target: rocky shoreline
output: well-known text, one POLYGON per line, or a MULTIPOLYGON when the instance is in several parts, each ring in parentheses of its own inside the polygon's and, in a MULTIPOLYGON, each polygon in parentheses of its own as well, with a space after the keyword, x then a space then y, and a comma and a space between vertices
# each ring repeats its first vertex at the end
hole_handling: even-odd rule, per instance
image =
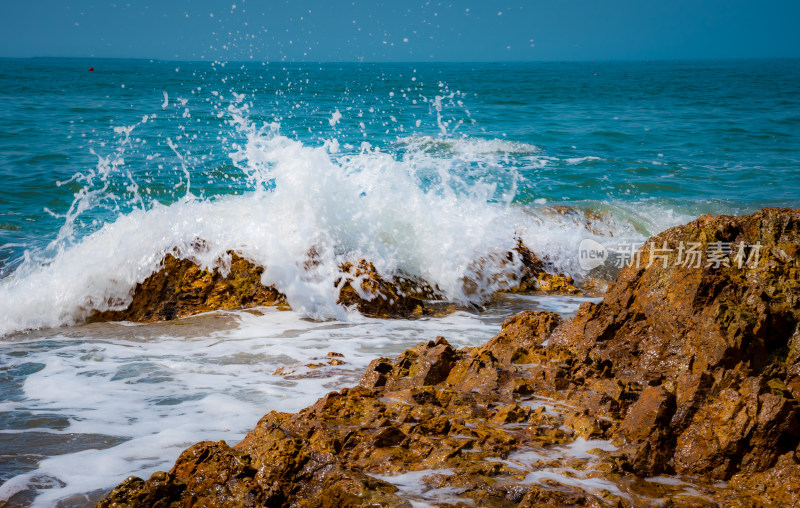
MULTIPOLYGON (((297 414, 274 412, 265 415, 241 443, 201 442, 187 449, 169 472, 157 472, 148 480, 130 477, 106 496, 98 506, 411 506, 411 500, 438 506, 754 506, 800 505, 800 210, 766 209, 744 217, 706 216, 655 236, 639 251, 640 263, 624 267, 599 304, 583 304, 575 317, 565 322, 556 313, 527 311, 506 320, 499 334, 480 347, 456 350, 441 336, 394 357, 373 360, 356 387, 330 393, 297 414), (688 253, 706 253, 697 263, 688 253)), ((205 304, 217 297, 232 306, 265 304, 257 300, 237 301, 230 289, 243 280, 254 280, 256 269, 234 263, 227 277, 197 268, 187 287, 213 288, 199 291, 205 304)), ((397 298, 381 298, 373 315, 390 315, 386 308, 413 293, 399 281, 382 281, 366 261, 346 271, 381 294, 393 290, 397 298)), ((359 305, 367 288, 351 286, 352 304, 359 305)), ((400 305, 404 313, 422 312, 412 303, 400 305)), ((540 290, 546 277, 530 267, 540 290)), ((150 299, 140 308, 158 308, 158 303, 150 299)), ((531 258, 525 266, 542 268, 531 258)), ((263 293, 279 303, 278 295, 263 293)))

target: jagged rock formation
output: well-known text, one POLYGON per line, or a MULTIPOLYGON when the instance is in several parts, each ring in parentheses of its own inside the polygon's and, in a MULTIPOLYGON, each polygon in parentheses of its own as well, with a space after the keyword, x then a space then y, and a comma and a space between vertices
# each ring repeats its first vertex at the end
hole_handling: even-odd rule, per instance
POLYGON ((583 292, 576 287, 573 278, 561 273, 554 274, 547 271, 544 262, 519 240, 513 254, 509 253, 509 262, 514 254, 518 256, 522 266, 522 271, 518 279, 518 284, 512 287, 508 292, 517 293, 525 293, 539 291, 577 295, 583 292))
POLYGON ((346 263, 340 267, 344 277, 336 282, 340 289, 338 303, 348 307, 354 307, 362 314, 373 317, 404 317, 436 314, 436 310, 425 302, 439 297, 435 290, 426 283, 417 281, 409 277, 395 277, 390 281, 385 280, 377 271, 373 264, 362 259, 357 265, 346 263))
POLYGON ((133 293, 132 301, 125 310, 98 312, 91 316, 89 321, 131 321, 142 322, 170 320, 213 310, 273 305, 286 305, 285 296, 273 288, 261 285, 263 269, 233 252, 229 252, 230 262, 228 273, 224 275, 220 269, 209 270, 201 267, 190 259, 180 259, 171 254, 165 254, 162 268, 137 285, 133 293))
POLYGON ((599 305, 587 305, 553 340, 555 346, 562 346, 583 363, 571 373, 579 380, 589 365, 604 378, 642 390, 640 398, 629 407, 622 403, 619 416, 624 419, 621 429, 634 470, 645 475, 673 472, 723 480, 738 472, 755 473, 773 466, 781 455, 796 453, 800 437, 800 329, 800 215, 797 211, 769 209, 742 218, 704 216, 687 225, 671 229, 649 240, 657 248, 696 245, 702 253, 714 252, 714 246, 731 247, 720 266, 707 259, 676 266, 678 251, 647 266, 624 268, 599 305))
MULTIPOLYGON (((169 473, 158 473, 147 482, 131 477, 102 501, 101 506, 147 506, 159 499, 166 506, 225 504, 248 506, 411 506, 385 476, 400 472, 448 468, 452 475, 433 474, 436 487, 466 490, 471 498, 498 506, 523 503, 533 507, 545 499, 557 504, 566 499, 586 499, 580 489, 561 493, 520 487, 517 469, 495 460, 523 447, 568 443, 572 433, 562 430, 564 417, 519 402, 530 397, 530 386, 517 374, 515 366, 499 361, 491 351, 506 349, 502 340, 479 349, 456 351, 441 337, 407 351, 394 360, 382 358, 372 362, 357 387, 330 393, 313 405, 297 414, 270 412, 242 442, 231 448, 225 443, 202 442, 185 451, 169 473)), ((546 330, 560 319, 554 313, 529 313, 506 324, 506 334, 514 334, 521 319, 538 323, 537 329, 546 330)), ((545 338, 525 330, 531 346, 545 338)))
POLYGON ((767 209, 744 218, 706 216, 653 237, 655 262, 625 267, 600 304, 584 304, 575 318, 565 323, 554 313, 526 312, 508 319, 499 334, 482 347, 455 350, 443 337, 408 350, 395 359, 375 359, 356 387, 331 393, 298 414, 271 412, 236 446, 206 441, 186 450, 169 473, 157 473, 147 481, 131 477, 104 498, 99 506, 407 506, 426 492, 443 494, 434 504, 449 506, 476 503, 482 506, 647 506, 667 503, 672 506, 755 506, 800 504, 800 330, 800 210, 767 209), (683 263, 681 244, 708 255, 699 265, 683 263), (395 486, 397 475, 420 473, 413 489, 395 486), (676 475, 674 480, 644 480, 653 475, 676 475), (599 446, 592 453, 574 451, 599 446))

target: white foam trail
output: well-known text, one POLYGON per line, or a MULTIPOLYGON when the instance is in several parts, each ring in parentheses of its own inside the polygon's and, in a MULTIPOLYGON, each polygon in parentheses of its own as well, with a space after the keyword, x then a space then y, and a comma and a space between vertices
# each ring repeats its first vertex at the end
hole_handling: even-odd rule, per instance
POLYGON ((482 159, 487 155, 506 155, 511 154, 522 155, 539 153, 540 149, 536 146, 528 143, 498 139, 488 139, 469 137, 453 137, 447 138, 427 136, 415 136, 411 137, 403 137, 397 140, 396 145, 407 146, 414 150, 444 154, 468 158, 480 157, 482 159))
POLYGON ((568 165, 578 165, 590 161, 600 161, 604 159, 594 156, 584 156, 586 157, 570 158, 565 159, 568 165))

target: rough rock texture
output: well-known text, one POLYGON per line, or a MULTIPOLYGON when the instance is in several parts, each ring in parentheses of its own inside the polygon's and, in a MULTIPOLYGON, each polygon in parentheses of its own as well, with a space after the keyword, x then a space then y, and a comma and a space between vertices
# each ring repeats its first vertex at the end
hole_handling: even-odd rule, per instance
POLYGON ((725 479, 740 471, 753 474, 773 466, 778 457, 796 449, 799 443, 800 345, 800 210, 766 209, 744 218, 703 216, 692 223, 666 231, 648 241, 657 247, 670 246, 677 249, 665 260, 657 258, 649 268, 649 245, 642 248, 642 265, 624 268, 599 305, 586 304, 574 319, 557 332, 553 345, 564 347, 583 363, 573 371, 577 378, 590 366, 603 377, 643 389, 640 399, 619 415, 624 418, 620 440, 627 443, 633 469, 642 474, 673 472, 725 479), (694 242, 705 255, 719 241, 733 247, 718 268, 704 256, 699 267, 677 265, 680 242, 687 246, 694 242), (741 242, 745 247, 741 266, 736 258, 741 242), (760 244, 758 263, 751 245, 760 244))
POLYGON ((502 333, 482 347, 456 350, 442 337, 406 351, 395 359, 379 358, 370 363, 358 386, 327 394, 312 406, 296 414, 272 412, 263 417, 242 442, 231 448, 226 443, 201 442, 186 450, 168 473, 158 472, 146 481, 132 477, 113 490, 98 506, 105 507, 166 506, 410 506, 410 500, 445 506, 595 506, 630 506, 681 493, 674 506, 702 506, 712 504, 701 497, 715 495, 715 491, 699 485, 694 491, 667 484, 650 484, 623 473, 618 457, 599 449, 587 454, 569 451, 576 438, 592 438, 583 447, 609 447, 610 422, 597 421, 586 412, 531 393, 538 381, 527 376, 532 364, 519 363, 547 353, 541 345, 560 318, 551 312, 526 312, 505 321, 502 333), (402 474, 418 475, 416 482, 400 481, 403 490, 392 484, 402 474), (580 489, 580 479, 601 485, 599 489, 580 489), (516 347, 509 355, 509 343, 516 347))
POLYGON ((378 273, 373 264, 362 259, 357 265, 346 263, 340 267, 344 275, 337 284, 340 289, 338 303, 350 307, 354 306, 362 314, 373 317, 401 317, 431 315, 436 313, 435 309, 425 302, 439 296, 427 283, 418 282, 411 278, 396 277, 391 281, 387 281, 378 273))
MULTIPOLYGON (((88 322, 107 321, 134 321, 139 322, 166 321, 213 310, 245 308, 257 306, 277 306, 289 309, 285 296, 274 288, 260 284, 264 269, 234 252, 228 252, 230 263, 226 275, 219 269, 209 270, 186 258, 180 259, 170 253, 165 256, 162 268, 134 288, 132 301, 125 310, 96 312, 89 318, 88 322)), ((436 307, 426 304, 425 299, 437 297, 430 287, 407 278, 398 277, 390 282, 383 279, 377 272, 372 264, 362 260, 358 265, 346 264, 341 267, 344 275, 339 284, 340 290, 339 303, 348 306, 355 306, 362 314, 373 317, 407 317, 417 315, 435 315, 446 310, 442 306, 436 307)))
POLYGON ((147 481, 131 477, 104 498, 99 506, 408 506, 411 500, 443 506, 735 506, 800 506, 800 434, 798 430, 799 320, 800 211, 767 209, 747 217, 704 217, 656 236, 653 242, 699 242, 703 248, 716 241, 762 244, 760 263, 739 267, 731 251, 727 268, 675 266, 676 258, 646 266, 624 268, 601 304, 585 304, 574 319, 564 323, 556 313, 528 311, 506 320, 500 333, 483 346, 456 350, 442 337, 406 351, 395 359, 379 358, 370 364, 357 387, 330 393, 299 414, 268 413, 238 446, 205 442, 186 450, 169 473, 157 473, 147 481), (648 476, 677 475, 667 480, 648 476))
POLYGON ((567 275, 560 273, 554 274, 547 271, 544 262, 519 240, 515 252, 509 256, 517 255, 522 265, 522 272, 518 279, 518 284, 511 288, 509 292, 516 293, 526 293, 535 291, 539 291, 579 295, 583 292, 574 285, 574 280, 567 275))
POLYGON ((202 268, 189 259, 179 259, 171 254, 166 255, 161 269, 136 286, 132 301, 126 309, 119 311, 96 312, 88 321, 135 321, 140 322, 169 320, 218 309, 229 309, 271 305, 286 305, 285 297, 275 289, 261 285, 261 276, 263 269, 233 252, 229 252, 230 260, 228 274, 223 274, 218 268, 212 271, 202 268))
MULTIPOLYGON (((491 506, 561 506, 564 502, 584 504, 596 497, 577 488, 548 488, 544 485, 521 485, 525 467, 494 460, 522 448, 571 442, 572 434, 563 428, 563 416, 520 402, 529 398, 527 386, 519 383, 518 369, 495 358, 491 351, 504 348, 499 344, 468 350, 456 350, 442 337, 408 350, 394 360, 383 358, 372 361, 358 386, 327 394, 315 404, 297 414, 270 412, 242 442, 231 448, 225 443, 202 442, 185 451, 169 473, 157 473, 147 481, 130 477, 99 504, 104 507, 153 506, 158 499, 165 506, 203 506, 223 504, 245 506, 411 506, 391 483, 392 475, 409 471, 431 471, 421 474, 420 488, 448 489, 491 506)), ((557 314, 528 313, 523 317, 543 331, 559 320, 557 314)), ((589 474, 589 461, 579 459, 572 465, 579 474, 589 474)), ((532 345, 544 339, 532 331, 523 331, 532 345)), ((507 334, 513 334, 519 317, 506 324, 507 334)))

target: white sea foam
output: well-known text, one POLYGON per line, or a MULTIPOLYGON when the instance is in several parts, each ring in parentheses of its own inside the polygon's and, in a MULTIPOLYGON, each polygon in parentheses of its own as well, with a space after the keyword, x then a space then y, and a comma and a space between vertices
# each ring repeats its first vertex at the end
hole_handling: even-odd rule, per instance
POLYGON ((581 164, 585 162, 594 161, 599 161, 604 159, 594 156, 584 156, 586 157, 570 158, 566 159, 567 164, 572 165, 577 165, 581 164))
POLYGON ((583 438, 579 438, 569 444, 515 451, 509 455, 507 459, 501 461, 511 465, 530 467, 535 466, 538 462, 549 460, 591 459, 596 456, 590 452, 596 449, 607 451, 612 451, 617 449, 609 440, 601 440, 595 439, 587 440, 583 438))
POLYGON ((469 137, 450 137, 446 138, 427 136, 401 137, 395 144, 438 154, 457 155, 463 157, 476 157, 490 155, 519 154, 535 154, 541 151, 537 146, 527 143, 498 139, 488 139, 469 137))
MULTIPOLYGON (((147 477, 156 470, 168 470, 183 449, 198 441, 224 439, 233 446, 268 410, 296 411, 307 406, 328 391, 354 385, 369 362, 377 356, 393 356, 419 342, 443 335, 456 347, 479 345, 496 332, 496 325, 472 314, 458 313, 439 319, 421 319, 414 322, 370 319, 355 315, 348 323, 310 321, 298 313, 267 308, 261 316, 250 312, 214 313, 173 322, 145 325, 96 324, 70 329, 68 335, 29 337, 0 345, 0 359, 5 366, 41 364, 41 369, 25 377, 21 398, 0 403, 0 411, 56 415, 68 420, 69 426, 49 431, 66 436, 115 436, 126 441, 101 449, 83 449, 67 442, 40 462, 35 470, 18 475, 0 486, 0 502, 47 479, 50 488, 41 488, 33 506, 53 506, 59 499, 112 487, 131 474, 147 477), (322 363, 330 350, 343 354, 344 365, 316 368, 306 377, 275 375, 277 368, 322 363)), ((32 439, 19 432, 19 439, 32 439)))
MULTIPOLYGON (((608 440, 587 440, 580 438, 567 445, 524 449, 511 453, 507 459, 497 458, 487 458, 491 462, 501 462, 516 470, 527 471, 524 483, 539 483, 544 480, 555 481, 567 485, 576 486, 592 492, 605 491, 630 499, 628 495, 624 493, 612 481, 589 477, 586 472, 568 468, 542 468, 541 465, 553 460, 588 459, 596 458, 590 451, 597 449, 611 451, 617 449, 608 440)), ((452 475, 454 471, 447 469, 432 469, 393 475, 383 475, 378 478, 395 485, 399 490, 398 494, 410 502, 414 506, 434 506, 434 503, 457 502, 469 502, 469 498, 464 499, 457 496, 463 491, 456 488, 445 488, 433 489, 425 482, 425 478, 435 475, 452 475)))
POLYGON ((561 462, 573 459, 583 459, 591 462, 596 461, 597 457, 593 450, 613 451, 617 448, 607 440, 587 440, 583 438, 578 438, 572 443, 565 445, 525 449, 512 452, 507 459, 495 459, 514 468, 528 471, 524 481, 528 483, 540 483, 544 481, 554 481, 566 485, 575 486, 591 492, 604 491, 630 499, 630 496, 623 492, 613 482, 600 478, 591 478, 586 471, 563 467, 542 467, 550 461, 556 460, 561 462))
POLYGON ((592 478, 586 477, 585 473, 577 470, 566 468, 562 470, 555 470, 549 469, 531 472, 525 477, 525 482, 534 483, 540 483, 544 480, 554 481, 562 484, 576 487, 591 492, 599 493, 606 491, 614 495, 622 497, 631 500, 631 496, 621 491, 617 485, 610 481, 600 478, 592 478))
POLYGON ((397 494, 411 504, 415 508, 432 508, 438 504, 454 502, 473 504, 471 499, 457 497, 464 490, 450 487, 440 488, 432 488, 424 481, 429 477, 436 475, 451 476, 455 471, 445 468, 416 471, 412 471, 393 475, 374 475, 378 478, 392 484, 399 489, 397 494))

